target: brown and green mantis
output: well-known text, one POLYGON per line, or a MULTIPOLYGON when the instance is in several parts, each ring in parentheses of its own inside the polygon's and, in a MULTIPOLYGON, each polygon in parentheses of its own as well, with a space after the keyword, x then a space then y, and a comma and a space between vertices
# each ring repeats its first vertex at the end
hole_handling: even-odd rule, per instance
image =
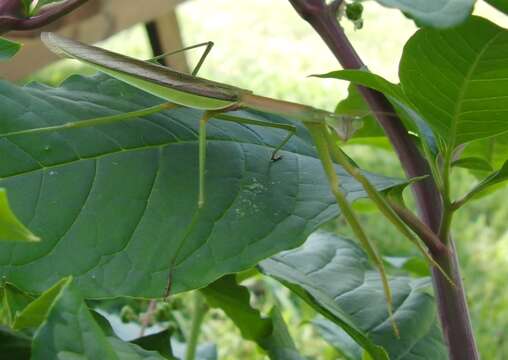
POLYGON ((360 242, 380 272, 391 320, 395 331, 398 331, 392 316, 392 297, 382 259, 366 234, 352 208, 339 188, 339 179, 334 168, 334 162, 338 163, 363 186, 366 192, 389 221, 393 223, 399 231, 416 245, 433 266, 439 267, 421 244, 419 239, 405 224, 383 197, 343 152, 338 145, 341 138, 335 130, 341 124, 353 121, 353 117, 339 115, 303 105, 256 95, 247 90, 197 77, 197 73, 211 48, 211 43, 197 44, 181 51, 206 45, 206 50, 191 74, 181 73, 153 62, 138 60, 59 36, 52 33, 43 33, 41 37, 45 44, 53 51, 61 55, 79 60, 111 76, 165 100, 162 104, 127 113, 67 123, 60 125, 1 134, 0 137, 94 126, 133 119, 181 106, 204 110, 199 123, 199 174, 198 207, 202 208, 205 204, 206 125, 209 120, 214 119, 279 129, 289 132, 286 138, 274 150, 271 160, 279 160, 278 151, 285 145, 296 130, 294 126, 234 116, 227 113, 235 110, 248 109, 285 116, 302 122, 311 134, 335 199, 343 214, 360 242))

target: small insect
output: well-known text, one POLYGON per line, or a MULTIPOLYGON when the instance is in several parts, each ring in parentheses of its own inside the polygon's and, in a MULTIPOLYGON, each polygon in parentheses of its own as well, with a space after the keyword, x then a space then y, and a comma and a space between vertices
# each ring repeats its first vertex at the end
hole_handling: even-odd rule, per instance
MULTIPOLYGON (((272 128, 287 131, 288 135, 283 140, 274 150, 271 157, 273 161, 280 159, 278 152, 294 134, 296 129, 293 125, 274 123, 227 114, 233 110, 248 109, 284 116, 300 121, 305 125, 311 134, 334 196, 344 216, 380 273, 394 331, 398 334, 397 327, 392 317, 392 297, 383 263, 375 247, 367 236, 346 198, 339 188, 339 179, 334 168, 334 161, 341 165, 362 184, 368 195, 378 206, 383 214, 407 237, 418 246, 431 265, 439 267, 422 246, 416 237, 396 214, 383 197, 368 180, 350 161, 338 145, 340 141, 347 140, 360 125, 361 117, 337 114, 304 105, 256 95, 252 91, 197 77, 197 74, 213 45, 211 42, 199 44, 160 56, 167 56, 183 51, 204 46, 204 52, 191 74, 182 73, 160 65, 155 62, 159 57, 146 61, 138 60, 50 33, 42 33, 41 40, 55 53, 78 60, 91 66, 102 72, 165 100, 162 104, 122 114, 72 122, 50 127, 23 130, 0 135, 1 137, 102 125, 141 117, 180 106, 203 110, 203 114, 199 122, 199 172, 198 208, 204 207, 205 200, 206 125, 211 119, 272 128)), ((172 281, 172 273, 170 272, 167 292, 169 293, 172 281)))

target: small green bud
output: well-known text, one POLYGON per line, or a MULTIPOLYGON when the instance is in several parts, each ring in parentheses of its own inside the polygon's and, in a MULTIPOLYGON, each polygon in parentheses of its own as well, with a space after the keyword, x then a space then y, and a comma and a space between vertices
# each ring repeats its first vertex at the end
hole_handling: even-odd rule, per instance
POLYGON ((355 22, 355 27, 357 27, 356 24, 357 21, 361 20, 363 11, 363 6, 361 3, 357 2, 352 2, 354 3, 347 4, 346 7, 346 15, 348 19, 354 22, 355 22))
POLYGON ((123 323, 127 323, 137 319, 138 318, 134 310, 130 306, 126 305, 124 306, 123 306, 120 312, 120 316, 121 320, 123 323))
POLYGON ((172 307, 171 304, 165 303, 159 303, 158 302, 157 307, 155 314, 155 318, 158 322, 162 322, 170 320, 171 318, 172 307))

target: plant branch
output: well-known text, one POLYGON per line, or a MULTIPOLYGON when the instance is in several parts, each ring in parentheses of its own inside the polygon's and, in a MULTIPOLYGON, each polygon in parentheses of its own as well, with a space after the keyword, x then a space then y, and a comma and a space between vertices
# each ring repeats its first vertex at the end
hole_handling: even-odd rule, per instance
MULTIPOLYGON (((10 31, 19 31, 36 29, 46 25, 69 13, 90 0, 68 0, 58 4, 43 8, 40 13, 32 17, 25 18, 25 17, 14 16, 13 14, 4 12, 0 13, 0 35, 10 31)), ((4 0, 8 2, 12 0, 4 0)), ((16 0, 20 2, 22 0, 16 0)), ((2 8, 0 3, 0 9, 2 8)))
POLYGON ((146 329, 153 323, 154 317, 156 313, 157 307, 157 301, 152 299, 149 303, 147 310, 142 316, 140 316, 141 329, 140 330, 139 337, 143 337, 145 334, 146 329))
POLYGON ((411 228, 426 245, 433 254, 442 253, 440 252, 449 253, 448 248, 443 244, 438 236, 424 223, 407 208, 397 202, 392 201, 388 197, 388 201, 391 207, 404 222, 406 224, 411 228))

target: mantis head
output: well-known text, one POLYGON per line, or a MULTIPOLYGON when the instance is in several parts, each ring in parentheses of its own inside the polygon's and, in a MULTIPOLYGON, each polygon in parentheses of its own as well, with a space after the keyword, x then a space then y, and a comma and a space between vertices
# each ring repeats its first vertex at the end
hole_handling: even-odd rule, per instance
POLYGON ((363 127, 363 117, 359 116, 347 115, 342 115, 330 113, 326 116, 325 120, 328 126, 333 129, 340 139, 345 142, 349 140, 354 134, 358 130, 363 127))

